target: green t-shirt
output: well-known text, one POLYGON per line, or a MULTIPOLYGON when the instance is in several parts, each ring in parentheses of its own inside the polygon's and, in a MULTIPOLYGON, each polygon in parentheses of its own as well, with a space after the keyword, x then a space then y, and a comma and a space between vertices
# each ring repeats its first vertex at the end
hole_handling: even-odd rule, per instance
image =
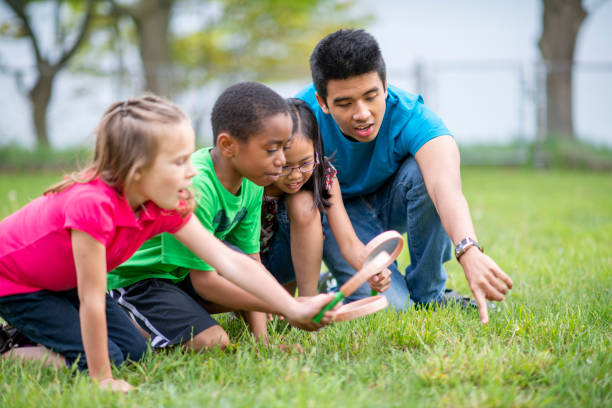
MULTIPOLYGON (((219 239, 231 243, 247 254, 259 253, 260 248, 261 209, 263 188, 244 178, 238 195, 230 194, 220 182, 215 172, 210 152, 212 148, 206 148, 193 153, 191 160, 197 172, 193 180, 193 191, 197 204, 194 213, 206 229, 219 239)), ((170 234, 164 233, 146 241, 130 259, 108 274, 108 290, 126 286, 147 278, 165 278, 176 282, 185 278, 190 269, 203 270, 214 270, 213 267, 204 262, 183 245, 170 234)))

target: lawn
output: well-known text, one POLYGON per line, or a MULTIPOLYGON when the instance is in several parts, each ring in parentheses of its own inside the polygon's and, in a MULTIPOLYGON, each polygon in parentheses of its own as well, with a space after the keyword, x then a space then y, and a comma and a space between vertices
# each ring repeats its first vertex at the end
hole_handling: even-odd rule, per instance
MULTIPOLYGON (((522 169, 464 168, 464 187, 480 239, 486 250, 513 279, 516 285, 499 312, 492 314, 488 326, 480 325, 477 312, 467 312, 454 308, 436 311, 423 310, 398 313, 387 311, 352 322, 338 323, 318 333, 301 332, 276 321, 269 326, 273 344, 301 343, 304 353, 254 344, 240 321, 223 316, 219 319, 231 335, 233 343, 226 352, 214 351, 199 355, 174 350, 150 355, 144 361, 118 370, 114 374, 139 387, 137 391, 125 396, 100 391, 90 385, 87 375, 66 370, 56 371, 31 364, 25 366, 0 360, 0 407, 64 406, 171 407, 293 407, 520 406, 612 406, 612 173, 538 172, 522 169)), ((0 219, 37 195, 59 175, 0 174, 0 219)), ((449 287, 469 293, 461 270, 456 262, 448 262, 449 287)))

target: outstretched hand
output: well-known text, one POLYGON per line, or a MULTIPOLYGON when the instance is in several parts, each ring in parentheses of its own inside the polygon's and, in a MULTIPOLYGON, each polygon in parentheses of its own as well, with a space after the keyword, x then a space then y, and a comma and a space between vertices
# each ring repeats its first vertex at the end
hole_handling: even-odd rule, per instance
POLYGON ((308 331, 315 331, 326 325, 331 324, 334 320, 336 313, 336 309, 340 306, 338 305, 331 310, 325 312, 320 322, 318 323, 313 322, 313 318, 322 310, 322 308, 333 300, 334 294, 321 294, 310 297, 299 297, 296 299, 300 304, 300 309, 299 316, 292 318, 285 316, 286 320, 293 326, 308 331))
POLYGON ((371 289, 377 291, 375 292, 381 293, 385 291, 390 287, 391 277, 391 272, 387 267, 383 271, 369 278, 368 282, 371 289))
POLYGON ((474 247, 472 247, 460 257, 459 261, 462 266, 470 288, 474 296, 479 309, 480 319, 483 324, 488 323, 488 309, 486 300, 497 301, 503 301, 507 293, 513 286, 512 279, 506 274, 501 269, 491 258, 474 247))

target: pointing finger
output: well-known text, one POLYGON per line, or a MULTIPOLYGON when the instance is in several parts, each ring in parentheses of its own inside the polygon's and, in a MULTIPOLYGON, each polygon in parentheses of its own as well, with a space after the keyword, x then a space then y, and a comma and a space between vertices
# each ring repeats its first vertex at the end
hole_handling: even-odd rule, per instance
POLYGON ((479 310, 480 319, 483 325, 488 323, 488 309, 486 301, 482 292, 481 291, 477 291, 474 295, 475 295, 475 299, 479 310))

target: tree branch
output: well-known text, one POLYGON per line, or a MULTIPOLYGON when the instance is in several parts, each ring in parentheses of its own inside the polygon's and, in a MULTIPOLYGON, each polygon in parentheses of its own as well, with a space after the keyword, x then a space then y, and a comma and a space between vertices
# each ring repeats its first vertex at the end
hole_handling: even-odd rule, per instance
POLYGON ((25 10, 25 5, 22 1, 18 0, 6 0, 6 2, 11 8, 21 21, 26 29, 27 34, 30 39, 33 48, 37 63, 42 63, 46 62, 41 54, 37 39, 25 10))
POLYGON ((605 3, 609 0, 600 0, 588 8, 588 12, 589 10, 589 14, 592 14, 605 3))
POLYGON ((61 68, 69 60, 79 47, 85 38, 88 31, 90 21, 93 15, 93 8, 96 0, 88 0, 87 8, 85 17, 81 25, 77 38, 72 47, 65 51, 60 58, 57 63, 52 66, 55 68, 61 68))
POLYGON ((28 89, 26 87, 23 79, 24 75, 23 70, 19 69, 15 69, 8 66, 4 65, 0 58, 0 72, 11 76, 15 79, 17 88, 23 95, 27 97, 28 93, 28 89))
POLYGON ((118 3, 114 0, 109 0, 109 1, 112 6, 114 12, 118 15, 128 15, 131 19, 136 19, 135 13, 134 12, 133 7, 130 7, 124 6, 118 3))

